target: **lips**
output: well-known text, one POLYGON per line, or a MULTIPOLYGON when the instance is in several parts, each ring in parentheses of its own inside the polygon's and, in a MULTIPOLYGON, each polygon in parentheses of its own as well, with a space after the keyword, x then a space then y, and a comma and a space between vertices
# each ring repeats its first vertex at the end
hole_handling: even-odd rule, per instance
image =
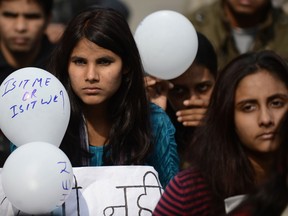
POLYGON ((263 133, 257 136, 257 138, 264 140, 270 140, 274 139, 276 134, 273 132, 265 132, 267 133, 263 133))
POLYGON ((103 90, 101 88, 95 87, 86 87, 84 88, 83 89, 84 93, 89 94, 97 94, 101 92, 103 90))
POLYGON ((27 44, 27 42, 30 40, 28 38, 20 37, 16 37, 12 38, 13 43, 16 44, 20 45, 27 44))

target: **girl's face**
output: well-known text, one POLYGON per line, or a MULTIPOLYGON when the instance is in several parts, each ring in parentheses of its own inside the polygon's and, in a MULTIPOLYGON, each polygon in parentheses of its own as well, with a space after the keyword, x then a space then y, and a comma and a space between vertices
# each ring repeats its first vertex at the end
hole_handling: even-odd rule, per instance
POLYGON ((234 115, 236 131, 243 145, 253 152, 264 153, 274 151, 279 145, 277 131, 282 118, 288 109, 288 89, 282 81, 274 75, 265 70, 260 70, 254 74, 248 75, 240 81, 235 93, 235 110, 234 115))
POLYGON ((180 76, 169 81, 175 86, 169 91, 168 95, 168 99, 171 105, 175 111, 176 111, 188 108, 182 103, 186 100, 200 99, 204 100, 209 101, 215 82, 214 77, 206 67, 199 65, 193 63, 187 71, 180 76))
POLYGON ((122 79, 122 61, 120 57, 111 51, 103 48, 86 39, 81 39, 72 51, 68 65, 68 71, 71 83, 72 88, 76 95, 82 100, 84 104, 89 105, 96 105, 105 103, 116 93, 120 86, 122 79))
POLYGON ((43 9, 37 1, 27 1, 19 0, 9 1, 1 1, 0 6, 0 29, 2 49, 5 48, 5 51, 10 53, 9 55, 14 55, 12 53, 27 53, 26 55, 32 55, 28 53, 34 52, 32 51, 40 45, 44 31, 49 21, 45 14, 43 9))

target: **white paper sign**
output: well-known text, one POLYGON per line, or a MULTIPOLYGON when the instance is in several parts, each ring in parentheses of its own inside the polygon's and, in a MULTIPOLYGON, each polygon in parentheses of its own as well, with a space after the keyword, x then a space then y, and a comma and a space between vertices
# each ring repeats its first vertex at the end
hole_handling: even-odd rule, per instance
POLYGON ((246 197, 246 195, 242 194, 244 195, 240 195, 229 197, 224 200, 225 206, 225 210, 227 214, 229 213, 239 205, 246 197))
MULTIPOLYGON (((142 215, 140 216, 152 215, 152 213, 163 192, 161 185, 158 178, 158 174, 153 167, 149 166, 104 166, 100 167, 93 167, 73 168, 74 176, 74 180, 72 190, 64 205, 53 211, 53 215, 78 216, 109 216, 115 215, 130 216, 142 215)), ((1 182, 0 187, 0 216, 21 215, 26 215, 24 214, 19 214, 19 210, 15 209, 6 197, 3 191, 1 182)))

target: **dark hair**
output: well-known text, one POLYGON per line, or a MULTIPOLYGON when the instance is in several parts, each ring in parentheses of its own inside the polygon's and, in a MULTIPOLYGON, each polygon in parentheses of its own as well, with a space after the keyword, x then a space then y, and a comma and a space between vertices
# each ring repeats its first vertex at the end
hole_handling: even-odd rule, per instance
POLYGON ((210 41, 208 40, 206 36, 199 32, 197 32, 198 44, 198 48, 197 53, 195 59, 193 63, 195 63, 199 65, 201 65, 209 69, 210 72, 216 79, 217 75, 218 66, 217 63, 217 56, 214 48, 210 41))
POLYGON ((219 75, 212 93, 204 124, 196 129, 194 139, 191 145, 191 159, 198 165, 214 193, 215 196, 222 200, 227 197, 239 194, 247 193, 255 187, 254 170, 244 151, 241 143, 235 131, 234 118, 234 108, 235 92, 239 83, 243 78, 260 70, 265 70, 277 77, 288 87, 288 67, 286 62, 280 57, 272 51, 261 51, 241 55, 230 62, 219 75))
POLYGON ((85 38, 103 48, 107 49, 120 56, 122 60, 124 73, 121 85, 116 93, 110 100, 108 109, 110 117, 113 124, 109 135, 109 145, 106 145, 103 159, 105 164, 116 164, 120 165, 129 164, 142 164, 151 146, 150 137, 149 108, 144 86, 143 69, 139 53, 128 23, 122 15, 114 10, 94 7, 81 12, 72 19, 68 25, 61 39, 52 56, 50 67, 50 71, 61 81, 66 88, 71 102, 71 117, 69 125, 63 141, 60 147, 67 154, 75 165, 82 165, 81 158, 85 157, 85 153, 79 148, 80 138, 79 125, 84 125, 81 111, 82 103, 72 90, 68 73, 68 64, 71 53, 76 45, 81 39, 85 38))
MULTIPOLYGON (((121 0, 86 0, 85 5, 86 8, 91 7, 95 7, 110 8, 115 10, 122 14, 125 18, 127 20, 129 19, 130 15, 130 10, 127 4, 121 0)), ((81 2, 77 3, 80 4, 81 4, 81 2)))
POLYGON ((288 185, 287 181, 288 171, 288 135, 287 131, 288 125, 288 111, 283 119, 278 131, 280 139, 280 143, 275 160, 274 164, 275 166, 273 170, 274 172, 267 183, 259 188, 253 193, 251 194, 234 210, 228 215, 239 215, 236 213, 244 211, 244 212, 248 211, 251 216, 265 215, 270 216, 279 216, 284 210, 287 206, 288 200, 288 185))
POLYGON ((52 10, 54 5, 54 0, 36 0, 36 1, 42 8, 43 9, 46 16, 50 16, 52 14, 52 10))

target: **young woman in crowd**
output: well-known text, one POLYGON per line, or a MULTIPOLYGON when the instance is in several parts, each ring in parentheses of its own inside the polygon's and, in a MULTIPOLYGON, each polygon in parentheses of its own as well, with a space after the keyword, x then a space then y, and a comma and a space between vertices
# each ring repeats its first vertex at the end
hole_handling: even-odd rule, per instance
POLYGON ((274 159, 275 159, 273 173, 269 179, 269 181, 263 186, 258 188, 254 193, 249 195, 236 209, 232 211, 229 215, 234 216, 256 216, 260 215, 265 216, 284 216, 288 214, 288 184, 287 180, 288 174, 288 135, 287 131, 288 125, 288 112, 287 112, 280 127, 278 132, 280 141, 279 149, 277 150, 277 154, 274 159))
POLYGON ((191 168, 181 172, 171 180, 155 210, 154 215, 225 215, 224 200, 230 197, 249 194, 257 187, 265 183, 273 170, 273 159, 280 145, 278 129, 284 116, 288 109, 288 67, 286 62, 279 56, 270 50, 252 53, 244 54, 231 61, 224 69, 217 79, 203 125, 196 129, 192 143, 191 158, 191 168))
POLYGON ((176 141, 181 162, 181 168, 183 169, 187 166, 185 156, 188 144, 192 138, 195 127, 201 125, 203 117, 205 116, 217 74, 217 57, 213 47, 209 40, 201 33, 197 33, 198 41, 198 50, 195 59, 190 67, 180 76, 171 80, 166 81, 157 79, 150 76, 146 76, 146 87, 150 100, 163 108, 169 116, 176 129, 176 141))
POLYGON ((52 56, 50 67, 50 71, 60 80, 67 90, 71 104, 71 117, 67 130, 60 148, 67 154, 73 166, 131 165, 152 165, 158 173, 163 189, 169 181, 179 170, 179 162, 174 135, 175 130, 166 113, 159 107, 149 102, 146 96, 142 64, 135 41, 125 18, 114 10, 93 7, 81 12, 71 20, 64 33, 52 56))

